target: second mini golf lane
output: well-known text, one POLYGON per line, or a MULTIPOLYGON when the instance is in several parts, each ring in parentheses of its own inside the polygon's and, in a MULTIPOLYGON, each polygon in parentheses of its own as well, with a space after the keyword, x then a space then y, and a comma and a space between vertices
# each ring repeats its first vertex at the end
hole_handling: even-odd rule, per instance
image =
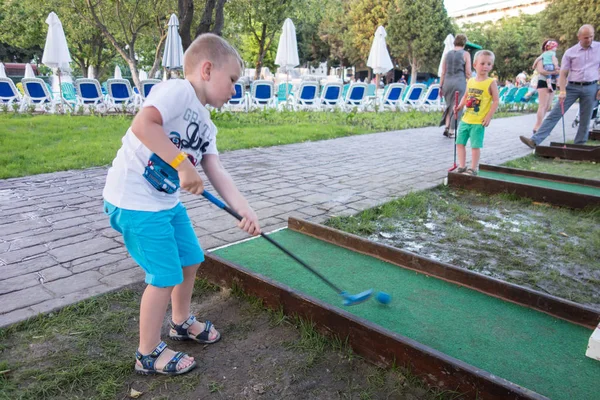
POLYGON ((600 197, 600 187, 595 187, 572 183, 567 183, 559 182, 537 178, 503 173, 499 172, 484 170, 480 170, 478 174, 480 177, 522 184, 559 190, 576 193, 591 195, 600 197))
MULTIPOLYGON (((352 307, 343 307, 346 311, 515 383, 554 399, 591 399, 597 396, 597 383, 600 376, 600 362, 585 357, 586 346, 592 331, 534 310, 495 298, 473 290, 430 277, 285 229, 271 236, 344 290, 354 294, 370 288, 391 293, 392 303, 386 306, 378 304, 374 299, 352 307)), ((214 254, 330 304, 342 307, 342 298, 320 280, 262 238, 258 238, 214 251, 214 254)))

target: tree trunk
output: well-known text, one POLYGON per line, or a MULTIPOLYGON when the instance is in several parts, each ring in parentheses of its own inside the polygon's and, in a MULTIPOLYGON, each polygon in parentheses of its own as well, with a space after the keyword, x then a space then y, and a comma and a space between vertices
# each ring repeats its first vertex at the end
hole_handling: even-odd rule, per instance
POLYGON ((77 63, 82 71, 83 77, 90 78, 88 75, 87 71, 87 67, 83 59, 79 59, 78 58, 77 63))
POLYGON ((227 1, 228 0, 218 0, 216 7, 215 14, 215 18, 214 25, 212 31, 213 33, 218 35, 221 36, 224 23, 224 6, 227 1))
POLYGON ((162 36, 161 37, 161 38, 158 46, 155 53, 155 57, 153 65, 149 73, 149 78, 154 80, 154 76, 156 73, 160 68, 161 61, 165 43, 166 39, 166 34, 162 36))
POLYGON ((265 53, 265 45, 267 25, 263 23, 261 35, 259 39, 259 50, 256 63, 255 77, 254 78, 255 80, 259 79, 263 61, 265 53))
POLYGON ((205 6, 203 14, 199 25, 197 28, 195 37, 199 36, 200 34, 209 32, 213 21, 213 13, 215 5, 216 0, 206 0, 205 6))
POLYGON ((184 51, 188 48, 191 43, 191 25, 193 20, 194 8, 193 0, 178 0, 178 12, 180 25, 179 26, 179 33, 181 37, 182 41, 182 46, 184 51))
POLYGON ((412 55, 410 65, 411 63, 411 79, 410 84, 412 85, 416 83, 417 83, 417 75, 420 65, 416 57, 412 55))

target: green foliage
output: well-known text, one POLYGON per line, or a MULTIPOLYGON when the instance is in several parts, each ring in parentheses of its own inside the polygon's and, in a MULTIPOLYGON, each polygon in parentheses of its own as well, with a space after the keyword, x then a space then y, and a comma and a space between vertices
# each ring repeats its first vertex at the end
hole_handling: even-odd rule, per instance
POLYGON ((507 162, 504 165, 509 167, 565 176, 571 176, 590 179, 598 179, 600 176, 600 164, 583 161, 570 161, 549 159, 535 156, 536 155, 527 155, 529 156, 507 162))
POLYGON ((361 61, 366 64, 373 41, 375 32, 379 26, 387 27, 388 21, 388 8, 393 0, 352 0, 350 10, 348 16, 348 29, 345 52, 352 63, 360 63, 361 61))
MULTIPOLYGON (((577 32, 580 27, 585 24, 590 24, 600 30, 600 1, 596 0, 587 1, 579 0, 553 0, 541 14, 541 32, 543 32, 542 38, 551 38, 558 39, 560 45, 559 49, 565 50, 578 42, 577 36, 577 32)), ((596 31, 596 41, 598 37, 598 33, 596 31)))
POLYGON ((292 16, 291 17, 295 24, 298 46, 300 65, 304 65, 308 62, 315 66, 320 62, 326 61, 329 56, 329 46, 323 41, 319 35, 319 27, 325 15, 325 8, 331 0, 303 0, 302 7, 294 7, 292 16))
POLYGON ((110 47, 98 29, 84 20, 80 14, 74 11, 71 1, 57 0, 50 0, 42 2, 34 0, 24 0, 22 1, 14 1, 0 2, 0 40, 12 46, 19 48, 33 48, 40 49, 35 53, 40 61, 48 30, 48 26, 45 21, 49 13, 53 11, 58 15, 64 30, 72 59, 80 69, 85 70, 89 64, 101 69, 105 68, 106 64, 115 57, 116 51, 110 47))
POLYGON ((541 16, 522 14, 517 17, 504 18, 493 23, 485 23, 467 24, 462 27, 462 32, 466 34, 469 40, 480 45, 485 49, 493 50, 496 57, 493 74, 496 74, 501 81, 515 77, 520 71, 532 72, 532 64, 541 53, 541 34, 539 26, 541 16))
MULTIPOLYGON (((121 143, 121 139, 133 119, 128 116, 117 117, 41 115, 32 116, 7 114, 0 114, 0 179, 5 178, 96 166, 108 165, 114 157, 121 143)), ((214 120, 219 130, 218 148, 222 151, 321 140, 380 131, 393 130, 434 125, 439 121, 440 113, 360 113, 351 118, 345 113, 277 112, 269 110, 249 113, 214 113, 214 120)))
POLYGON ((443 51, 443 40, 449 33, 453 33, 453 27, 442 0, 394 0, 389 9, 389 25, 387 42, 391 49, 392 56, 400 63, 404 64, 409 63, 412 69, 412 82, 416 82, 416 74, 422 68, 436 71, 443 51))
POLYGON ((234 0, 227 4, 228 15, 236 29, 228 33, 234 35, 241 34, 241 46, 238 42, 238 47, 241 51, 242 56, 246 61, 252 60, 257 71, 255 77, 257 78, 265 61, 265 57, 268 51, 272 51, 276 52, 276 47, 272 48, 273 43, 278 42, 274 38, 279 36, 285 19, 291 12, 293 7, 297 4, 297 0, 234 0))
POLYGON ((348 37, 348 14, 350 10, 350 3, 342 0, 329 0, 325 5, 323 9, 323 17, 319 25, 318 34, 320 38, 329 48, 329 59, 330 63, 346 65, 351 64, 348 60, 350 56, 347 51, 347 44, 350 40, 348 37))

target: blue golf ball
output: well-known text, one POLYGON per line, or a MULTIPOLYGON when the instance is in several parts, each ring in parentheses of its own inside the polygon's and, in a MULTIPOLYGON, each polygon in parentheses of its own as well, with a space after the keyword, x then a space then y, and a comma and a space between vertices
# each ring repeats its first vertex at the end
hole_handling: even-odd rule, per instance
POLYGON ((376 298, 379 303, 384 304, 389 304, 391 301, 391 297, 388 293, 382 292, 381 291, 377 293, 376 298))

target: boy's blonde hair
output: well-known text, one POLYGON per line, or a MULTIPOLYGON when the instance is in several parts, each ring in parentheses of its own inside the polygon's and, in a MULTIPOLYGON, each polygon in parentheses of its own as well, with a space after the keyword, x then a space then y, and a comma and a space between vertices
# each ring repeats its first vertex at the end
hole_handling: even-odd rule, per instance
POLYGON ((495 56, 493 52, 489 50, 480 50, 475 53, 475 54, 473 62, 474 64, 477 63, 477 59, 481 56, 487 56, 491 57, 492 61, 493 64, 495 60, 495 56))
POLYGON ((203 61, 207 60, 211 62, 217 67, 221 66, 232 59, 240 65, 240 71, 243 67, 243 62, 237 50, 221 37, 211 33, 205 33, 197 37, 189 46, 184 55, 184 71, 190 72, 203 61))

